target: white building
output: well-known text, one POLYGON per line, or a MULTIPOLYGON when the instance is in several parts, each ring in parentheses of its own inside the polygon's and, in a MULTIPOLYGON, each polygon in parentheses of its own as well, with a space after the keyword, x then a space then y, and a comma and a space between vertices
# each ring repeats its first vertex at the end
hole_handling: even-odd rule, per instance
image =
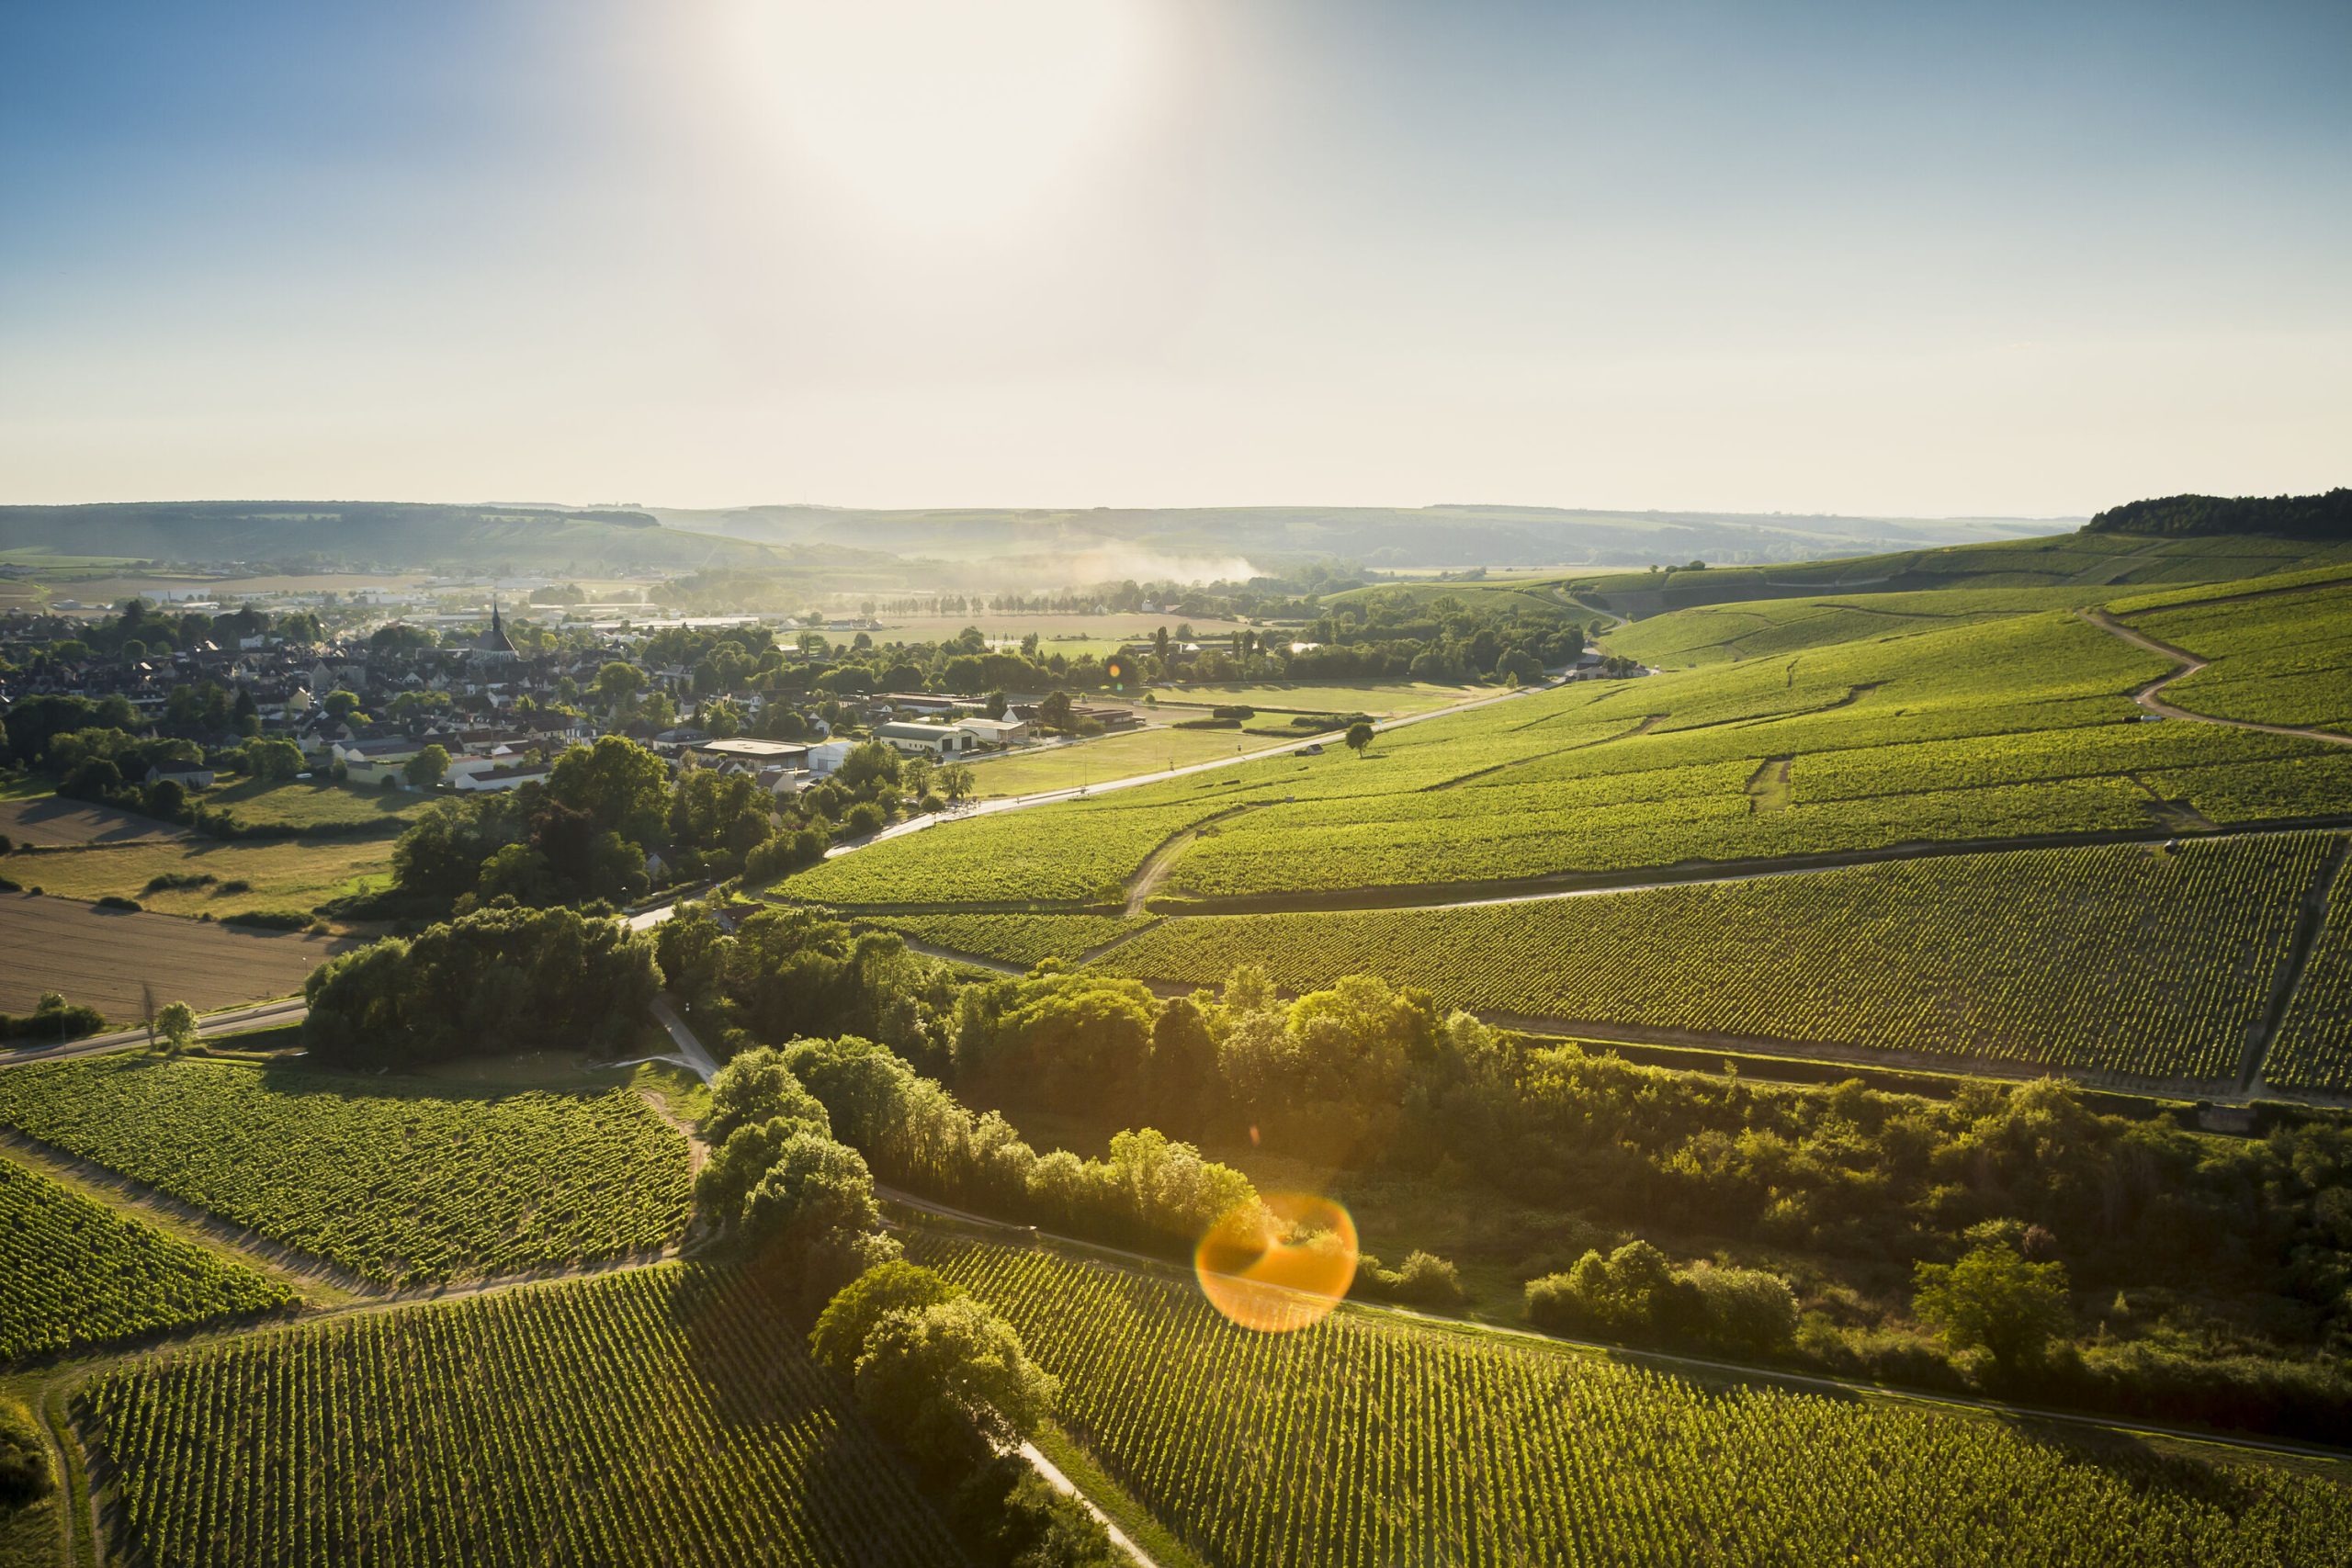
POLYGON ((941 758, 955 757, 978 748, 980 739, 973 732, 959 726, 909 722, 895 722, 880 725, 875 731, 876 738, 904 754, 927 754, 941 758))

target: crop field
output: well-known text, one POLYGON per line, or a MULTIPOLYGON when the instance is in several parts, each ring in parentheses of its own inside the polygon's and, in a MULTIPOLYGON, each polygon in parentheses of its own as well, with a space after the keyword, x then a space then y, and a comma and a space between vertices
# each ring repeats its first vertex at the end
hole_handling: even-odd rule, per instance
POLYGON ((2352 1488, 2262 1466, 2168 1457, 1920 1404, 1690 1379, 1530 1342, 1444 1332, 1346 1311, 1297 1333, 1268 1336, 1234 1326, 1209 1308, 1191 1283, 919 1232, 913 1252, 1003 1313, 1064 1387, 1061 1422, 1109 1472, 1215 1568, 1408 1562, 1580 1563, 2177 1564, 2184 1568, 2340 1561, 2352 1519, 2352 1488))
POLYGON ((2263 1082, 2279 1089, 2342 1093, 2352 1089, 2352 860, 2347 860, 2334 878, 2325 922, 2307 962, 2289 1009, 2263 1064, 2263 1082))
POLYGON ((308 841, 279 840, 220 841, 195 838, 48 850, 8 857, 7 875, 27 886, 81 900, 110 896, 135 899, 146 908, 179 915, 220 917, 255 911, 309 912, 325 900, 388 883, 393 845, 390 837, 335 837, 308 841), (158 878, 210 879, 182 886, 153 886, 158 878))
MULTIPOLYGON (((42 991, 60 991, 72 1001, 95 1007, 118 1021, 140 1016, 142 983, 152 985, 158 1002, 184 1000, 201 1011, 299 992, 310 971, 348 944, 307 934, 245 931, 159 915, 102 909, 69 899, 0 893, 0 1011, 29 1012, 42 991)), ((11 867, 27 864, 27 857, 10 857, 11 867)))
POLYGON ((686 1144, 638 1096, 623 1089, 600 1095, 465 1093, 450 1086, 333 1077, 219 1062, 108 1057, 27 1064, 0 1072, 0 1122, 372 1280, 399 1286, 652 1253, 683 1228, 689 1198, 686 1144))
POLYGON ((2255 600, 2158 610, 2133 615, 2129 622, 2136 630, 2212 660, 2207 667, 2165 688, 2164 700, 2188 711, 2257 722, 2324 728, 2352 735, 2352 583, 2339 582, 2255 600))
MULTIPOLYGON (((51 846, 119 842, 127 840, 183 837, 187 829, 141 815, 39 792, 0 799, 0 832, 18 845, 51 846)), ((0 863, 0 872, 27 863, 13 860, 0 863)))
POLYGON ((0 1367, 31 1355, 68 1350, 151 1332, 290 1306, 296 1299, 290 1289, 239 1264, 114 1210, 0 1155, 0 1367))
POLYGON ((1030 966, 1050 958, 1074 964, 1090 951, 1151 924, 1151 919, 1107 916, 966 915, 947 914, 886 918, 860 922, 959 953, 992 957, 1030 966))
POLYGON ((1869 1048, 2167 1079, 2234 1080, 2247 1029, 2258 1020, 2291 940, 2298 908, 2336 840, 2312 833, 2188 844, 2175 851, 2123 846, 1939 858, 1732 882, 1458 908, 1170 919, 1101 960, 1112 974, 1182 983, 1216 984, 1239 964, 1258 964, 1284 989, 1306 990, 1358 972, 1429 988, 1447 1003, 1486 1012, 1718 1033, 1798 1044, 1869 1048))
POLYGON ((387 834, 396 834, 434 796, 402 790, 368 789, 326 782, 271 782, 249 780, 203 792, 197 799, 206 807, 227 814, 245 827, 290 829, 304 832, 322 829, 346 831, 378 826, 387 834))
POLYGON ((99 1477, 113 1487, 124 1554, 155 1568, 274 1568, 331 1563, 357 1568, 532 1568, 661 1562, 931 1567, 961 1560, 943 1524, 760 1291, 726 1273, 674 1264, 253 1335, 216 1348, 144 1359, 94 1381, 78 1398, 99 1477))

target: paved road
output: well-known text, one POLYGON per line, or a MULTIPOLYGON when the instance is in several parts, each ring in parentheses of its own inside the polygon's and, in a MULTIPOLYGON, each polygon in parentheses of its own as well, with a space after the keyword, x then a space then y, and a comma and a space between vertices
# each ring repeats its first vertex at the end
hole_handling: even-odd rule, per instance
MULTIPOLYGON (((307 1018, 307 1003, 300 998, 287 998, 209 1015, 198 1020, 198 1032, 200 1038, 296 1023, 307 1018)), ((91 1036, 47 1049, 0 1053, 0 1065, 92 1055, 147 1043, 148 1032, 142 1025, 91 1036)))

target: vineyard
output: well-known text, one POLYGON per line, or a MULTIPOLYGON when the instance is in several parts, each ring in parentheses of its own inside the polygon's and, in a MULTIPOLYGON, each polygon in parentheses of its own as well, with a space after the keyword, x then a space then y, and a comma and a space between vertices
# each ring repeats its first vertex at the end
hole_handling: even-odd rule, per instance
POLYGON ((638 1095, 476 1094, 218 1063, 112 1057, 22 1065, 0 1074, 0 1122, 373 1280, 399 1285, 617 1258, 656 1250, 684 1224, 688 1202, 686 1145, 638 1095))
POLYGON ((2339 581, 2296 592, 2280 593, 2248 602, 2184 606, 2135 615, 2130 623, 2138 630, 2212 660, 2207 667, 2165 689, 2165 699, 2190 711, 2267 723, 2324 728, 2352 735, 2352 583, 2339 581))
POLYGON ((2342 1563, 2352 1551, 2352 1490, 2329 1481, 2074 1441, 1924 1405, 1739 1384, 1713 1384, 1526 1342, 1419 1328, 1346 1311, 1295 1335, 1262 1335, 1234 1326, 1207 1307, 1192 1283, 926 1234, 913 1247, 922 1260, 965 1284, 1012 1321, 1039 1361, 1063 1380, 1063 1423, 1105 1468, 1215 1568, 1406 1562, 1778 1564, 1789 1562, 2220 1565, 2342 1563))
POLYGON ((860 922, 958 953, 994 957, 1028 968, 1048 958, 1074 964, 1090 952, 1152 923, 1148 919, 1082 915, 946 915, 889 917, 860 922))
POLYGON ((2335 841, 2329 834, 2304 834, 2188 844, 2173 851, 2134 845, 1953 857, 1609 895, 1426 910, 1189 918, 1166 920, 1104 955, 1106 971, 1145 979, 1215 985, 1240 964, 1260 964, 1285 989, 1309 989, 1356 972, 1429 988, 1448 1003, 1484 1011, 1724 1033, 1792 1043, 1858 1046, 2162 1078, 2231 1079, 2291 941, 2298 906, 2335 841))
POLYGON ((290 1306, 295 1295, 277 1282, 84 1196, 0 1156, 0 1367, 31 1355, 67 1350, 156 1331, 290 1306))
POLYGON ((2347 860, 2334 879, 2325 923, 2308 960, 2289 1010, 2265 1059, 2262 1076, 2266 1084, 2278 1089, 2340 1093, 2352 1089, 2352 860, 2347 860))
POLYGON ((933 1566, 960 1560, 942 1524, 760 1292, 722 1272, 673 1264, 246 1336, 223 1346, 145 1358, 93 1381, 76 1401, 97 1481, 111 1488, 125 1554, 153 1568, 270 1568, 333 1563, 341 1568, 511 1568, 655 1562, 933 1566))

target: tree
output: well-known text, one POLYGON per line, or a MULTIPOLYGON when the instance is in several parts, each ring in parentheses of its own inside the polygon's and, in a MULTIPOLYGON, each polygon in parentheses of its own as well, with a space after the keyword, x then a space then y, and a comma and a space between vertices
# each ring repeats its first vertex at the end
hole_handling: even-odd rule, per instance
POLYGON ((2071 1321, 2066 1272, 2062 1262, 2030 1263, 2005 1241, 1980 1245, 1954 1264, 1920 1263, 1915 1269, 1914 1314, 1957 1348, 1984 1348, 2005 1372, 2038 1365, 2052 1338, 2064 1333, 2071 1321))
POLYGON ((1374 734, 1373 728, 1368 722, 1359 721, 1350 727, 1345 735, 1345 743, 1361 758, 1373 740, 1374 734))
POLYGON ((358 714, 361 699, 348 689, 337 688, 327 694, 322 705, 328 718, 338 725, 352 722, 358 714))
POLYGON ((937 775, 936 785, 940 792, 952 804, 960 804, 970 797, 976 790, 976 777, 970 765, 958 762, 943 767, 937 775))
POLYGON ((836 1293, 819 1318, 808 1338, 813 1358, 847 1380, 853 1378, 872 1330, 883 1318, 896 1313, 922 1311, 965 1294, 964 1290, 930 1269, 900 1259, 873 1268, 836 1293))
POLYGON ((867 1335, 854 1379, 857 1399, 879 1427, 927 1469, 949 1473, 973 1466, 993 1450, 1012 1447, 1031 1435, 1049 1415, 1059 1390, 1056 1380, 1031 1362, 1016 1332, 987 1306, 967 1295, 917 1310, 884 1315, 867 1335))
POLYGON ((174 1001, 164 1006, 154 1016, 153 1030, 157 1043, 169 1055, 178 1055, 192 1047, 198 1041, 198 1020, 193 1010, 185 1001, 174 1001))
POLYGON ((272 783, 288 781, 303 770, 304 761, 300 749, 290 741, 277 739, 255 739, 248 741, 244 749, 244 765, 248 773, 256 779, 272 783))
POLYGON ((627 705, 645 689, 647 683, 645 674, 634 665, 615 660, 602 666, 594 680, 594 688, 597 695, 608 708, 617 709, 627 705))
MULTIPOLYGON (((737 1130, 782 1116, 801 1122, 830 1136, 831 1127, 823 1108, 785 1065, 783 1053, 775 1047, 757 1047, 737 1055, 713 1077, 709 1092, 709 1111, 703 1122, 704 1138, 713 1145, 724 1145, 737 1130)), ((686 931, 698 923, 715 927, 715 922, 688 920, 667 922, 686 931)), ((672 934, 665 927, 661 933, 665 938, 672 934)))
POLYGON ((1035 719, 1041 729, 1064 733, 1073 727, 1074 714, 1072 699, 1067 691, 1056 690, 1036 705, 1035 719))
POLYGON ((0 1402, 0 1505, 12 1506, 31 1502, 48 1495, 53 1484, 49 1448, 26 1406, 13 1399, 0 1402))
POLYGON ((413 789, 429 790, 438 784, 447 773, 450 759, 446 748, 436 743, 427 745, 405 764, 402 773, 406 782, 413 789))

